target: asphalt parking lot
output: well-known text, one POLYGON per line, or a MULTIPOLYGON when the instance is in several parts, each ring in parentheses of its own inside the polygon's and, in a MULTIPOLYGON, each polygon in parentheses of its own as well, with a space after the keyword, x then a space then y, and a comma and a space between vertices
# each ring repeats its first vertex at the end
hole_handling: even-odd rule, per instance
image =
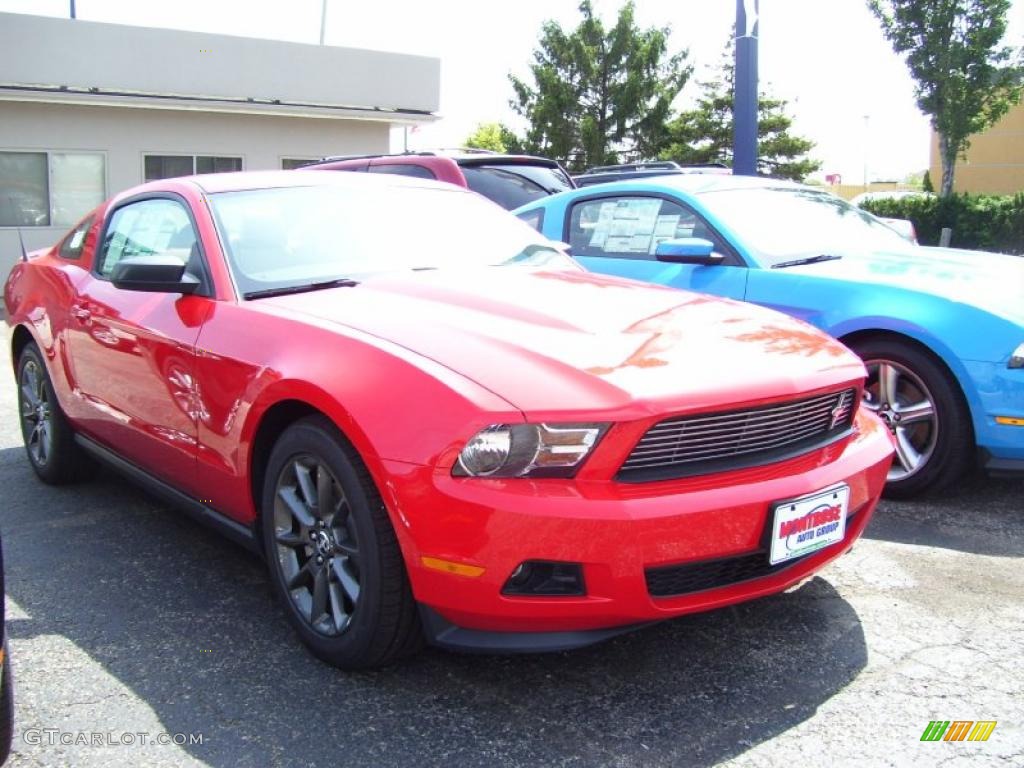
POLYGON ((260 561, 106 472, 91 484, 70 488, 45 487, 32 475, 18 435, 13 375, 0 370, 0 519, 7 570, 8 630, 16 684, 15 766, 99 766, 144 765, 276 766, 294 765, 547 766, 823 765, 862 762, 866 765, 1024 765, 1024 481, 974 478, 943 498, 913 503, 884 503, 855 550, 796 591, 726 610, 677 620, 574 653, 521 657, 464 656, 431 650, 397 668, 349 675, 316 661, 303 650, 274 603, 260 561), (929 720, 998 720, 988 742, 920 742, 929 720), (159 733, 201 736, 201 743, 155 744, 159 733))

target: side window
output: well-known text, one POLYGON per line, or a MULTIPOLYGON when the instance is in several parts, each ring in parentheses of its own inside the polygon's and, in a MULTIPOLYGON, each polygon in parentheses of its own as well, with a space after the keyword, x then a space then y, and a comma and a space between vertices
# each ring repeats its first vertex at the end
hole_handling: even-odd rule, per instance
POLYGON ((59 254, 61 258, 72 260, 76 260, 80 258, 83 250, 86 236, 93 224, 96 217, 90 216, 83 221, 70 233, 66 236, 59 249, 59 254))
POLYGON ((569 242, 574 255, 581 256, 652 260, 658 243, 671 239, 695 237, 711 240, 717 251, 729 255, 731 251, 716 233, 693 211, 669 200, 653 197, 618 197, 589 200, 573 205, 570 217, 569 242))
POLYGON ((537 208, 517 215, 519 219, 537 231, 542 233, 542 228, 544 216, 544 208, 537 208))
POLYGON ((116 265, 121 259, 158 254, 172 256, 187 264, 197 243, 196 235, 187 212, 182 203, 168 199, 151 199, 129 204, 117 209, 112 215, 104 236, 97 272, 108 279, 116 265))
POLYGON ((390 164, 374 164, 369 166, 367 170, 371 173, 382 173, 406 176, 425 179, 435 180, 436 176, 430 169, 420 165, 404 163, 392 163, 390 164))

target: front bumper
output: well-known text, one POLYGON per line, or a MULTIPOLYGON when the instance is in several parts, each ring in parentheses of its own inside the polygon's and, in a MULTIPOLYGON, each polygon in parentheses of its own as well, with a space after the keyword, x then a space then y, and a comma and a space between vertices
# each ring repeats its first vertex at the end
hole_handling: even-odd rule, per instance
POLYGON ((980 463, 983 469, 990 475, 994 477, 1017 477, 1024 476, 1024 457, 1020 458, 1010 458, 993 456, 989 451, 982 449, 980 453, 981 458, 980 463))
POLYGON ((892 454, 891 437, 876 418, 861 413, 852 436, 801 457, 769 466, 685 479, 637 484, 551 480, 453 478, 448 472, 389 461, 386 500, 395 521, 416 600, 426 607, 423 620, 431 637, 442 646, 506 651, 563 649, 596 641, 639 625, 731 604, 781 591, 805 579, 847 550, 866 528, 884 485, 892 454), (850 486, 849 514, 845 539, 822 550, 735 583, 667 597, 652 597, 645 574, 648 569, 750 556, 764 548, 772 503, 813 493, 839 483, 850 486), (511 572, 525 560, 582 562, 587 595, 578 597, 512 597, 500 593, 511 572), (443 572, 423 565, 423 557, 471 565, 484 571, 473 577, 443 572))
POLYGON ((1024 425, 1018 423, 1024 419, 1024 370, 1009 370, 1001 363, 987 363, 964 361, 974 393, 968 398, 971 402, 972 417, 976 441, 982 457, 982 465, 992 473, 1015 473, 1024 469, 1024 425))

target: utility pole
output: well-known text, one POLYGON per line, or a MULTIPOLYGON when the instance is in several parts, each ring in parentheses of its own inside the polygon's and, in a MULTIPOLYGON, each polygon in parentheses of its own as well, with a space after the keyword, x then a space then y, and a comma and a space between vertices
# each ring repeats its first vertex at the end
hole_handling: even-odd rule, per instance
POLYGON ((76 19, 76 13, 75 0, 70 0, 70 19, 76 19))
POLYGON ((864 121, 864 156, 863 179, 863 184, 866 192, 868 190, 869 182, 869 159, 870 137, 870 115, 866 113, 863 117, 864 121))
POLYGON ((758 132, 758 51, 759 15, 758 0, 737 0, 735 49, 734 92, 734 125, 733 172, 737 175, 756 175, 758 156, 757 144, 758 132))
POLYGON ((327 0, 322 0, 322 6, 320 30, 319 42, 320 46, 324 45, 326 16, 327 8, 327 0))

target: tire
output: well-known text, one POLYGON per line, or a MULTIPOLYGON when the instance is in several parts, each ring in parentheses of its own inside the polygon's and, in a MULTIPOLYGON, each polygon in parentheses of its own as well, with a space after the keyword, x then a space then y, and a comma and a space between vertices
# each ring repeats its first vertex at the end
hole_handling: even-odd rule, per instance
POLYGON ((2 682, 0 682, 0 765, 6 761, 12 748, 14 724, 13 681, 9 656, 5 645, 5 650, 2 667, 2 682))
POLYGON ((19 358, 17 371, 19 418, 26 452, 33 469, 39 478, 49 484, 60 485, 87 479, 95 472, 95 462, 74 442, 74 433, 58 402, 42 356, 35 342, 26 345, 19 358))
POLYGON ((970 413, 958 384, 946 368, 929 353, 911 343, 877 337, 854 342, 850 346, 863 360, 868 370, 864 405, 881 417, 897 440, 897 452, 886 484, 884 496, 895 499, 910 498, 926 492, 939 492, 957 481, 974 465, 975 443, 970 413))
POLYGON ((266 470, 261 507, 261 530, 272 586, 297 634, 316 657, 345 670, 384 666, 416 651, 422 646, 422 630, 398 541, 379 493, 358 454, 330 421, 322 417, 307 417, 287 428, 273 447, 266 470))

